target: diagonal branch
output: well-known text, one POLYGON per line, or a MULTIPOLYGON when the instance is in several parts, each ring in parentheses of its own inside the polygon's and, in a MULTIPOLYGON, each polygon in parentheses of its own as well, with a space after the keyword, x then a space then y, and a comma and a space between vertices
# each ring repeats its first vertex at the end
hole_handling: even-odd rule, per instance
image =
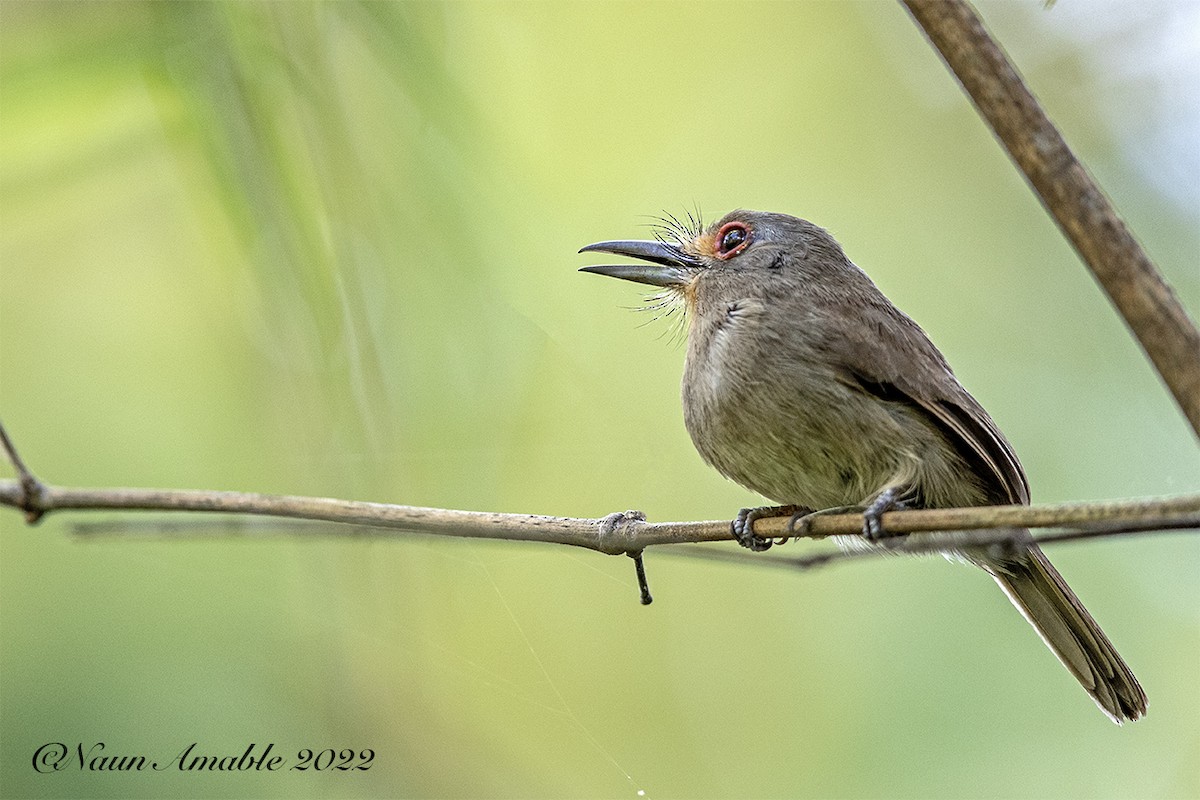
POLYGON ((971 6, 964 0, 903 0, 908 10, 942 56, 976 106, 1126 322, 1196 432, 1200 437, 1200 331, 1090 174, 1077 159, 996 41, 992 38, 971 6))

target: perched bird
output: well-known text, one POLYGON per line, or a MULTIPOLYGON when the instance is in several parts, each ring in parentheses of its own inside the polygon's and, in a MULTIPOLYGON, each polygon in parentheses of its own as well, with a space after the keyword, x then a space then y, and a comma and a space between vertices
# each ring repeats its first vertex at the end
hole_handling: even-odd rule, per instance
MULTIPOLYGON (((754 519, 802 510, 852 506, 863 509, 867 542, 881 536, 880 515, 895 507, 927 508, 1030 503, 1027 479, 1015 452, 984 409, 960 384, 944 358, 920 327, 888 300, 827 231, 805 220, 783 214, 736 210, 710 226, 672 222, 660 230, 656 241, 605 241, 582 248, 637 258, 645 263, 583 267, 585 271, 660 287, 686 309, 688 345, 681 393, 686 427, 701 456, 724 476, 782 505, 742 510, 732 524, 735 537, 745 546, 763 550, 771 544, 753 533, 754 519)), ((985 569, 1099 706, 1116 723, 1145 714, 1147 699, 1134 675, 1086 609, 1030 537, 1021 530, 1026 544, 1000 553, 984 548, 949 553, 985 569)))

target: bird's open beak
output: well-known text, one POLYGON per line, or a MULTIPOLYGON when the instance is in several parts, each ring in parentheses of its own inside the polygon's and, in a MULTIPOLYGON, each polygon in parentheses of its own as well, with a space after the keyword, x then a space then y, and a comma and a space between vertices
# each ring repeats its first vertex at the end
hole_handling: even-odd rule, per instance
POLYGON ((583 267, 580 271, 593 273, 661 287, 680 287, 688 284, 701 264, 676 247, 657 241, 606 241, 585 246, 579 252, 599 251, 641 259, 650 264, 599 265, 583 267))

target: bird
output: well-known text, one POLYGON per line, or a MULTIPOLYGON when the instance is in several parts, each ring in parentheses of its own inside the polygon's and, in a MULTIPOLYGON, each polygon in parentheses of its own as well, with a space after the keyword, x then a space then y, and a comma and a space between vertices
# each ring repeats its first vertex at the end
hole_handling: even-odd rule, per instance
MULTIPOLYGON (((631 257, 640 262, 583 266, 582 271, 654 286, 661 302, 683 306, 688 339, 681 391, 685 427, 702 458, 724 476, 778 504, 740 510, 731 524, 733 537, 752 550, 766 549, 772 542, 754 533, 754 522, 764 517, 855 508, 864 514, 864 535, 857 546, 883 547, 882 513, 899 508, 939 508, 1030 503, 1029 482, 1016 453, 987 412, 957 379, 945 358, 922 329, 888 299, 827 230, 794 215, 736 209, 708 226, 691 214, 686 222, 665 216, 653 240, 613 240, 590 244, 579 250, 631 257)), ((1146 713, 1147 697, 1126 662, 1026 530, 1013 531, 1018 547, 958 549, 945 554, 984 569, 1101 709, 1114 722, 1134 721, 1146 713)))

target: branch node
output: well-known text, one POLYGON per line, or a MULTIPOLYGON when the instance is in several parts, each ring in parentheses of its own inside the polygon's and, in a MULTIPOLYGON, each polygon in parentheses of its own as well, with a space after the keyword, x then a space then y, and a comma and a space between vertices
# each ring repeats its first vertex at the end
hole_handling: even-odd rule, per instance
POLYGON ((635 510, 629 510, 624 512, 616 512, 605 517, 599 521, 597 543, 596 549, 606 554, 615 555, 625 554, 640 549, 636 544, 639 530, 646 521, 645 513, 635 510))

